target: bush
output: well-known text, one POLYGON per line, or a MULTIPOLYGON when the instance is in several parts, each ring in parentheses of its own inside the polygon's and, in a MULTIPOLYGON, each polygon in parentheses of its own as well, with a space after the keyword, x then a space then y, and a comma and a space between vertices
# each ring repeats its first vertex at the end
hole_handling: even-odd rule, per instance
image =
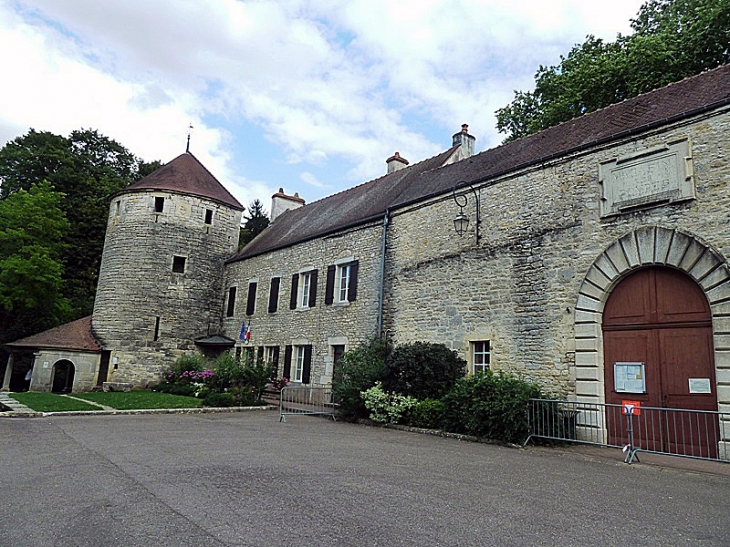
POLYGON ((211 389, 221 392, 233 386, 242 386, 244 383, 244 368, 241 362, 230 352, 225 352, 217 358, 213 364, 213 369, 215 372, 214 381, 211 389))
POLYGON ((477 437, 515 443, 522 443, 528 435, 527 412, 529 399, 540 397, 540 391, 538 387, 507 373, 495 374, 491 371, 485 371, 458 381, 452 390, 442 398, 443 409, 442 428, 447 431, 472 435, 477 437))
POLYGON ((266 362, 263 358, 248 358, 242 367, 242 371, 243 383, 250 388, 253 398, 254 403, 261 400, 262 395, 275 373, 275 368, 273 363, 266 362))
POLYGON ((164 383, 174 384, 185 383, 191 383, 189 373, 201 372, 206 368, 207 362, 205 358, 200 354, 183 356, 177 359, 164 375, 164 383))
POLYGON ((382 386, 380 382, 376 382, 374 386, 364 392, 361 393, 365 406, 370 412, 370 417, 374 422, 383 423, 399 423, 404 414, 418 402, 414 398, 394 393, 387 393, 382 390, 382 386))
POLYGON ((388 357, 383 382, 383 389, 388 392, 394 392, 414 397, 420 400, 431 398, 438 399, 445 395, 466 372, 466 362, 453 351, 448 349, 445 345, 422 342, 415 342, 396 347, 388 357))
POLYGON ((430 429, 440 429, 443 409, 441 401, 434 399, 426 399, 418 402, 405 413, 405 423, 411 426, 416 427, 430 429))
POLYGON ((369 413, 360 394, 372 387, 377 381, 382 379, 385 369, 385 361, 387 353, 387 345, 382 341, 374 338, 345 353, 342 358, 336 370, 333 380, 333 393, 338 405, 338 416, 345 421, 355 421, 360 418, 367 418, 369 413))
POLYGON ((203 402, 203 405, 209 407, 230 407, 235 405, 236 401, 234 395, 231 393, 209 392, 206 396, 203 402))

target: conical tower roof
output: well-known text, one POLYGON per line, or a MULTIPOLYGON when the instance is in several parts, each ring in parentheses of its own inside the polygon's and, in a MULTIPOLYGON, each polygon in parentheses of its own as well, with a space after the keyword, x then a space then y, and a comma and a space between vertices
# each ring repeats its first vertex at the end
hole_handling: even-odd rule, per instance
POLYGON ((158 190, 180 193, 206 198, 226 205, 237 210, 245 209, 228 190, 190 153, 186 152, 163 166, 146 177, 126 188, 122 193, 143 191, 158 190))

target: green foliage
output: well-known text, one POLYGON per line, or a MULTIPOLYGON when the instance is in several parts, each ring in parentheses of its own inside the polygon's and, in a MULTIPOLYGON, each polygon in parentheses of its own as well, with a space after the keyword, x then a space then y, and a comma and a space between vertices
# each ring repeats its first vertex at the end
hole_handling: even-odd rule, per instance
POLYGON ((441 421, 443 410, 443 405, 440 400, 432 399, 426 399, 421 401, 417 401, 415 405, 408 410, 405 416, 405 422, 410 426, 429 429, 439 429, 441 426, 441 421))
POLYGON ((239 249, 242 248, 251 241, 269 225, 270 221, 265 210, 260 200, 256 199, 249 204, 248 212, 244 213, 244 218, 245 222, 240 231, 239 242, 239 249))
POLYGON ((374 386, 367 390, 361 393, 365 406, 370 412, 370 417, 374 422, 381 423, 389 423, 394 424, 399 423, 404 415, 417 404, 417 400, 411 397, 395 393, 388 393, 383 391, 381 382, 377 382, 374 386))
POLYGON ((31 129, 28 133, 6 144, 0 151, 0 200, 4 200, 21 190, 29 191, 32 185, 46 180, 53 186, 60 197, 59 207, 68 219, 69 225, 63 232, 64 246, 60 258, 65 267, 63 271, 63 294, 70 302, 76 317, 88 315, 92 310, 107 221, 110 196, 126 187, 159 166, 159 161, 148 164, 138 159, 119 143, 93 130, 74 130, 68 138, 31 129))
POLYGON ((420 400, 430 398, 438 399, 445 395, 466 372, 466 362, 453 351, 448 349, 445 345, 423 342, 416 342, 408 344, 397 346, 388 357, 383 382, 383 390, 390 392, 394 392, 414 397, 420 400))
POLYGON ((343 356, 335 372, 333 380, 333 394, 339 405, 338 410, 338 416, 345 421, 355 421, 360 418, 366 418, 369 413, 360 394, 372 387, 376 381, 381 380, 385 370, 385 361, 388 350, 386 344, 375 337, 368 341, 346 352, 343 356))
POLYGON ((275 372, 274 364, 261 358, 249 356, 243 364, 243 384, 249 388, 254 402, 260 400, 264 391, 274 376, 275 372))
POLYGON ((535 76, 535 89, 531 92, 515 91, 515 98, 509 105, 497 110, 497 129, 508 135, 507 141, 529 135, 578 116, 730 62, 730 0, 651 0, 643 4, 632 24, 634 35, 618 36, 616 42, 607 42, 589 35, 584 43, 575 46, 556 66, 540 67, 535 76))
POLYGON ((203 401, 203 405, 207 407, 230 407, 235 405, 235 399, 234 394, 225 392, 209 392, 203 401))
POLYGON ((217 358, 213 364, 213 369, 215 372, 215 381, 211 387, 217 391, 223 391, 234 386, 240 386, 244 384, 244 368, 242 363, 230 352, 224 352, 217 358))
POLYGON ((0 343, 8 342, 51 327, 70 318, 71 312, 69 301, 62 295, 63 285, 62 276, 63 272, 62 257, 64 250, 63 237, 69 225, 59 205, 64 196, 55 192, 48 182, 30 185, 29 191, 20 190, 0 201, 0 343))
POLYGON ((538 387, 507 373, 497 374, 487 371, 459 380, 451 391, 442 399, 443 409, 442 428, 447 431, 472 435, 476 437, 516 443, 524 441, 528 434, 527 413, 529 399, 539 397, 541 392, 538 387))

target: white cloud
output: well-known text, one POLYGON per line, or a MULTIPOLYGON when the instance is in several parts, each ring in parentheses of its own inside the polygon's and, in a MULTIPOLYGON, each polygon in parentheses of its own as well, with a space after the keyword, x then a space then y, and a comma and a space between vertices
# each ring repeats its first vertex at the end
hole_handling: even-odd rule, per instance
POLYGON ((299 0, 290 2, 217 0, 128 0, 124 2, 75 0, 37 0, 33 2, 0 0, 0 71, 13 75, 13 85, 0 86, 0 104, 7 105, 0 114, 0 143, 26 132, 29 127, 65 134, 80 127, 97 128, 144 158, 168 160, 183 152, 188 124, 193 123, 192 151, 220 180, 233 182, 235 195, 245 204, 257 197, 265 203, 281 182, 240 173, 241 165, 253 162, 273 163, 270 158, 246 157, 246 147, 234 148, 236 126, 254 124, 288 164, 303 164, 301 180, 322 190, 332 181, 359 182, 384 174, 384 160, 397 149, 414 163, 447 147, 461 123, 468 123, 481 148, 498 143, 493 111, 511 101, 513 89, 530 89, 538 64, 555 64, 569 48, 590 33, 612 40, 618 31, 625 32, 642 0, 616 0, 610 4, 572 0, 541 1, 451 0, 350 0, 346 3, 323 0, 299 0), (305 165, 323 166, 334 158, 352 165, 348 172, 335 174, 325 183, 312 176, 305 165))

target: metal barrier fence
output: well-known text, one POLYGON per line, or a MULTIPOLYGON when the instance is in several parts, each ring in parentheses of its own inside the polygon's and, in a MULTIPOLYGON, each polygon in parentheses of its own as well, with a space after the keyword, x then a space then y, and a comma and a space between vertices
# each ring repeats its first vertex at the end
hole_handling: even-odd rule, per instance
POLYGON ((628 463, 638 459, 639 451, 693 458, 724 461, 730 461, 730 413, 711 411, 679 409, 596 403, 572 402, 544 399, 531 399, 528 408, 529 435, 524 444, 535 438, 622 448, 625 454, 624 461, 628 463))
POLYGON ((325 387, 285 387, 281 389, 280 398, 280 421, 286 422, 286 415, 326 415, 331 416, 334 421, 336 418, 335 413, 336 407, 331 388, 325 387))

